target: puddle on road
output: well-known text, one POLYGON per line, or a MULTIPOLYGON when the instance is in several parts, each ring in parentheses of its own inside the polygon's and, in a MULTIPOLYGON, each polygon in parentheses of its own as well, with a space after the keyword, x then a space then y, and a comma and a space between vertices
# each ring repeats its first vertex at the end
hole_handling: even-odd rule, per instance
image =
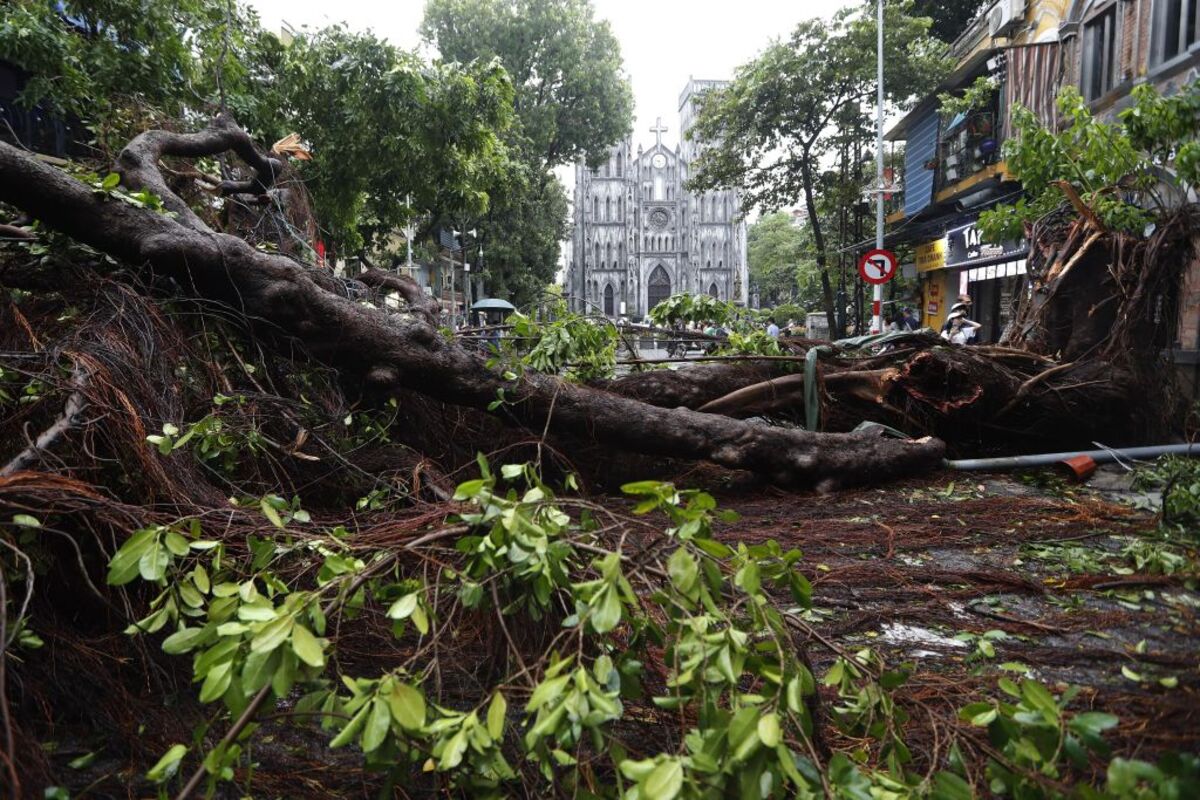
POLYGON ((957 649, 963 649, 968 647, 967 643, 941 635, 934 631, 917 626, 892 622, 884 625, 880 632, 879 639, 889 644, 896 645, 915 645, 920 646, 910 651, 909 655, 920 658, 934 657, 941 656, 940 652, 929 650, 924 648, 933 647, 957 649))

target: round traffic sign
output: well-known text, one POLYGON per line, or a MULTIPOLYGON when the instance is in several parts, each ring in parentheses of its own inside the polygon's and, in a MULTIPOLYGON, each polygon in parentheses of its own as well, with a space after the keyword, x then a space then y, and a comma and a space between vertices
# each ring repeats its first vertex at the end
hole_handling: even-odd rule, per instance
POLYGON ((863 280, 871 284, 879 285, 887 282, 894 278, 897 270, 898 261, 894 252, 883 249, 873 249, 864 254, 859 263, 859 273, 863 280))

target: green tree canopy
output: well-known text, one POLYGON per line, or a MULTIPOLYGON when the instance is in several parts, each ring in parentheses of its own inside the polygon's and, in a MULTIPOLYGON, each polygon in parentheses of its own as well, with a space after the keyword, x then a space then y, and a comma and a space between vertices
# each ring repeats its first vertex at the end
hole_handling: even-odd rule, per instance
POLYGON ((951 43, 962 33, 973 19, 980 14, 985 4, 977 0, 914 0, 914 10, 917 15, 931 18, 932 22, 930 33, 945 42, 951 43))
POLYGON ((504 69, 496 60, 462 64, 428 63, 371 35, 334 27, 297 39, 284 53, 277 71, 285 116, 275 124, 293 125, 312 149, 313 159, 302 167, 321 225, 331 243, 348 253, 377 243, 419 210, 475 216, 487 211, 490 188, 503 179, 510 164, 501 136, 512 117, 512 86, 504 69))
POLYGON ((820 301, 819 278, 812 252, 812 242, 806 226, 796 225, 791 215, 784 211, 765 215, 748 229, 747 236, 748 267, 752 286, 758 289, 762 306, 772 306, 784 302, 792 302, 805 306, 820 301))
POLYGON ((485 272, 491 292, 521 305, 535 300, 558 268, 559 242, 566 237, 568 205, 563 188, 550 169, 580 160, 595 164, 606 158, 610 147, 630 131, 632 116, 632 91, 623 71, 619 45, 607 22, 596 19, 590 0, 428 0, 421 32, 438 49, 443 59, 454 62, 500 61, 513 79, 516 119, 504 137, 517 166, 492 187, 492 202, 486 215, 456 221, 457 227, 478 229, 486 244, 485 272))
POLYGON ((0 14, 0 56, 31 74, 22 101, 84 118, 108 156, 139 130, 171 120, 200 120, 224 106, 265 145, 294 130, 302 137, 314 158, 300 167, 326 242, 341 253, 357 252, 400 227, 416 213, 478 215, 487 211, 490 189, 504 179, 510 165, 502 135, 513 119, 513 87, 503 67, 491 58, 464 64, 429 63, 376 37, 336 27, 297 37, 289 46, 262 29, 253 11, 229 0, 179 0, 164 4, 139 0, 67 0, 60 11, 44 0, 15 0, 0 14))
POLYGON ((622 70, 620 47, 607 22, 596 19, 590 0, 428 0, 422 30, 423 37, 436 46, 445 60, 463 62, 498 58, 511 75, 516 90, 515 105, 527 160, 541 160, 544 169, 584 159, 594 164, 605 160, 609 147, 629 132, 632 118, 632 90, 622 70))
MULTIPOLYGON (((823 303, 832 328, 834 324, 833 292, 827 268, 827 239, 817 204, 822 160, 831 153, 840 124, 860 124, 863 108, 872 105, 876 86, 876 20, 871 2, 838 11, 831 20, 812 19, 799 24, 788 40, 772 43, 759 58, 740 68, 731 86, 707 96, 691 137, 719 144, 704 151, 691 184, 694 189, 736 188, 743 193, 745 207, 769 210, 803 200, 808 213, 822 285, 823 303)), ((945 45, 929 36, 930 19, 913 16, 912 0, 896 0, 887 4, 884 28, 885 36, 886 91, 889 101, 901 105, 931 88, 948 66, 945 45)))

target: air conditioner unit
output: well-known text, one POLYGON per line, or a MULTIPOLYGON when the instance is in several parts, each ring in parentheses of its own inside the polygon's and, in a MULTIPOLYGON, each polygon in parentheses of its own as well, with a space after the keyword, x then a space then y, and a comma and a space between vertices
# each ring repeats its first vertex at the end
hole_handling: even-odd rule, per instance
POLYGON ((994 37, 1006 35, 1023 21, 1026 7, 1026 0, 1000 0, 988 13, 988 22, 989 34, 994 37))

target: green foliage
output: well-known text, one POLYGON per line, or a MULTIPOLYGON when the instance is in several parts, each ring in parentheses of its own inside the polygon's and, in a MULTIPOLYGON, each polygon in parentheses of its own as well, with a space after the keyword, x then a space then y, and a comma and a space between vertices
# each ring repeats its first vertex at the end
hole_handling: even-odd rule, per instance
POLYGON ((985 110, 990 107, 999 89, 999 80, 987 75, 978 77, 960 96, 949 93, 942 93, 938 95, 939 110, 944 120, 950 120, 958 114, 967 114, 979 110, 985 110))
POLYGON ((714 298, 705 294, 676 294, 664 300, 650 310, 648 317, 653 324, 663 327, 668 327, 678 324, 728 326, 733 320, 736 312, 732 303, 714 298))
POLYGON ((764 330, 741 331, 737 330, 730 331, 727 340, 717 352, 721 354, 744 355, 779 356, 785 355, 776 337, 769 336, 764 330))
POLYGON ((751 283, 758 289, 762 304, 773 305, 783 300, 789 300, 807 306, 816 305, 820 300, 819 273, 813 257, 813 246, 807 226, 795 226, 791 215, 782 211, 762 216, 747 232, 747 257, 751 283))
POLYGON ((1171 98, 1163 98, 1149 84, 1134 89, 1132 107, 1123 111, 1117 124, 1095 120, 1077 89, 1068 86, 1059 93, 1058 107, 1065 124, 1060 133, 1044 128, 1030 110, 1019 107, 1013 109, 1015 135, 1004 143, 1004 156, 1010 173, 1023 184, 1026 196, 1014 204, 1000 206, 981 215, 979 223, 982 236, 993 241, 1023 236, 1026 225, 1063 205, 1065 197, 1061 184, 1067 183, 1108 228, 1140 234, 1156 214, 1167 212, 1200 183, 1200 82, 1193 82, 1171 98), (1176 196, 1163 195, 1162 174, 1170 174, 1176 196))
POLYGON ((489 187, 491 202, 486 215, 455 218, 454 227, 478 230, 487 248, 484 273, 490 293, 521 306, 532 302, 558 269, 559 242, 566 238, 569 208, 566 194, 552 168, 580 160, 597 163, 605 158, 609 147, 628 133, 632 119, 632 90, 622 71, 619 45, 607 22, 596 20, 589 0, 433 0, 426 4, 422 33, 446 61, 465 63, 496 59, 511 74, 514 90, 515 121, 504 135, 513 163, 511 171, 489 187))
MULTIPOLYGON (((862 4, 838 11, 831 20, 817 19, 802 21, 787 40, 771 44, 756 60, 740 68, 733 83, 726 89, 707 96, 691 136, 721 145, 706 150, 699 161, 699 173, 691 182, 694 189, 738 188, 746 207, 779 208, 816 189, 819 159, 828 153, 835 130, 831 123, 845 111, 870 101, 876 88, 876 25, 873 4, 862 4)), ((886 87, 891 101, 902 101, 932 84, 946 68, 945 46, 927 37, 930 20, 913 16, 910 2, 887 3, 885 18, 885 58, 891 69, 886 87)))
POLYGON ((515 134, 527 162, 544 170, 582 160, 596 165, 607 156, 608 147, 628 133, 632 119, 632 90, 622 71, 620 46, 607 21, 596 20, 590 0, 429 0, 421 30, 425 39, 436 46, 444 60, 465 63, 496 58, 510 72, 516 92, 516 110, 519 121, 515 134))
POLYGON ((419 209, 471 215, 483 214, 489 205, 488 191, 509 169, 507 149, 500 136, 512 120, 513 86, 500 63, 486 60, 467 64, 427 63, 368 33, 354 33, 338 26, 295 39, 275 67, 283 117, 275 126, 294 126, 308 144, 313 156, 301 169, 329 244, 346 254, 376 243, 403 225, 419 209))
POLYGON ((1063 800, 1072 796, 1107 800, 1183 798, 1200 789, 1200 759, 1190 755, 1167 755, 1156 766, 1141 761, 1116 758, 1109 763, 1104 784, 1069 793, 1059 780, 1070 768, 1086 769, 1093 757, 1107 758, 1111 750, 1102 735, 1120 722, 1116 716, 1097 711, 1074 712, 1067 709, 1080 690, 1072 686, 1057 697, 1041 683, 1024 679, 1019 685, 1006 677, 997 682, 1004 697, 967 705, 959 712, 960 720, 987 729, 988 739, 999 755, 989 759, 987 770, 990 791, 997 797, 1012 797, 1030 800, 1063 800))
POLYGON ((252 81, 250 70, 258 64, 258 52, 278 45, 278 41, 259 27, 256 15, 245 6, 225 0, 180 0, 168 3, 147 3, 136 0, 68 0, 59 4, 37 0, 16 0, 6 4, 0 18, 0 58, 27 70, 31 76, 21 101, 29 106, 39 103, 86 120, 103 148, 112 152, 143 126, 147 114, 177 119, 189 111, 208 112, 219 94, 249 96, 252 81))
POLYGON ((1134 474, 1134 488, 1144 491, 1159 491, 1162 497, 1161 518, 1163 526, 1183 532, 1194 532, 1200 528, 1200 460, 1179 456, 1163 456, 1152 464, 1138 467, 1134 474))
MULTIPOLYGON (((565 189, 555 175, 519 161, 513 161, 507 178, 491 188, 488 212, 475 224, 486 249, 482 273, 491 296, 507 299, 519 308, 536 302, 546 285, 552 282, 557 271, 561 243, 568 235, 568 202, 565 189)), ((474 260, 477 250, 468 245, 468 260, 474 260)))
POLYGON ((952 43, 982 11, 988 4, 972 0, 915 0, 913 7, 914 14, 932 19, 931 34, 947 43, 952 43))
POLYGON ((611 376, 615 366, 618 331, 609 321, 588 318, 566 311, 565 304, 561 304, 551 321, 539 322, 518 312, 508 317, 512 326, 512 336, 504 340, 505 355, 516 358, 515 366, 525 367, 547 374, 563 374, 569 380, 588 380, 611 376))
MULTIPOLYGON (((773 42, 753 61, 741 67, 729 87, 707 94, 689 137, 718 144, 704 150, 688 183, 692 190, 738 189, 745 208, 778 209, 802 199, 808 213, 808 224, 813 240, 812 256, 822 280, 822 303, 833 325, 834 300, 827 266, 832 254, 828 234, 840 212, 859 204, 863 181, 851 171, 835 182, 824 179, 822 163, 840 152, 844 155, 865 144, 864 112, 873 101, 876 88, 876 25, 875 3, 860 2, 836 12, 832 18, 801 21, 787 40, 773 42), (835 183, 842 191, 833 214, 823 214, 818 202, 825 186, 835 183), (843 131, 855 133, 856 142, 848 142, 843 131)), ((931 20, 913 15, 911 0, 886 3, 884 25, 884 57, 889 67, 886 102, 901 104, 928 91, 950 67, 946 45, 927 35, 931 20)))

